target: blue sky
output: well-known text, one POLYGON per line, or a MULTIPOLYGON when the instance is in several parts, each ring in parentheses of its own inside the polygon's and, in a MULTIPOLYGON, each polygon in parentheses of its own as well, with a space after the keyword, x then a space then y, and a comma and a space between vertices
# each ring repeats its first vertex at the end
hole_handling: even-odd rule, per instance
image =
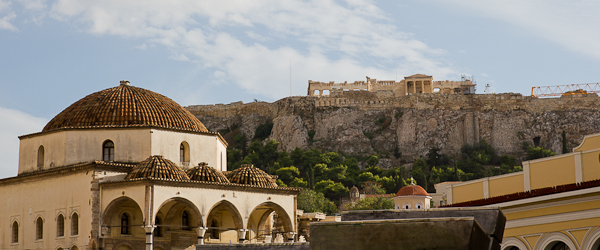
POLYGON ((313 1, 280 0, 276 1, 152 1, 0 0, 0 131, 0 154, 5 160, 0 165, 0 177, 16 175, 18 160, 18 136, 40 131, 46 122, 69 105, 88 94, 117 85, 120 80, 129 80, 133 85, 161 93, 184 105, 224 103, 259 100, 274 101, 290 95, 290 63, 291 67, 292 95, 306 95, 307 81, 348 81, 363 80, 366 76, 383 80, 391 80, 418 73, 433 75, 436 80, 459 80, 461 74, 475 77, 480 94, 488 83, 494 92, 514 92, 528 95, 534 86, 600 82, 600 3, 596 1, 521 0, 489 1, 476 0, 332 1, 317 0, 313 1))

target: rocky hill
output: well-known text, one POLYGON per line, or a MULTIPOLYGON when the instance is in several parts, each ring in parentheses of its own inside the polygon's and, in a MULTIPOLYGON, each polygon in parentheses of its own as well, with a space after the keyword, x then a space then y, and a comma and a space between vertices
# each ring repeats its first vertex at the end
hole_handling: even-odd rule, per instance
MULTIPOLYGON (((600 97, 594 94, 541 99, 528 97, 517 94, 461 95, 421 94, 399 97, 383 97, 371 92, 357 91, 345 93, 338 97, 288 97, 272 103, 262 102, 190 106, 186 107, 212 131, 221 131, 225 133, 241 133, 252 139, 256 130, 261 124, 273 124, 269 139, 278 140, 280 149, 290 151, 296 147, 305 148, 319 148, 324 150, 341 152, 347 155, 368 155, 376 153, 383 158, 380 164, 384 167, 406 163, 426 154, 430 148, 437 147, 444 153, 453 155, 459 152, 462 146, 484 139, 494 147, 499 154, 508 154, 521 157, 524 153, 521 147, 523 141, 551 149, 559 154, 562 150, 562 131, 566 132, 569 148, 579 145, 585 135, 600 132, 600 97)), ((232 136, 226 136, 230 141, 232 136)))

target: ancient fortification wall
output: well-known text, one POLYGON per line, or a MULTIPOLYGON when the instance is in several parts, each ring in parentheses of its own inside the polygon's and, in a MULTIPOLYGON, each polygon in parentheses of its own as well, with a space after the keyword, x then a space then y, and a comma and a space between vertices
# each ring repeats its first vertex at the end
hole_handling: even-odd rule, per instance
POLYGON ((523 141, 553 149, 560 154, 562 147, 561 132, 566 131, 569 147, 576 147, 585 135, 600 132, 600 98, 596 95, 575 95, 556 98, 538 99, 511 93, 482 95, 442 94, 418 94, 396 97, 385 91, 347 91, 336 97, 289 97, 270 103, 262 102, 191 106, 187 108, 201 120, 212 131, 224 130, 229 126, 238 127, 247 137, 252 138, 257 125, 270 121, 274 123, 271 138, 279 141, 281 150, 291 150, 296 147, 311 148, 321 148, 326 150, 365 155, 375 153, 384 156, 383 165, 408 162, 420 156, 424 156, 430 148, 436 147, 449 154, 458 153, 464 144, 471 144, 485 138, 501 154, 523 155, 521 147, 523 141))

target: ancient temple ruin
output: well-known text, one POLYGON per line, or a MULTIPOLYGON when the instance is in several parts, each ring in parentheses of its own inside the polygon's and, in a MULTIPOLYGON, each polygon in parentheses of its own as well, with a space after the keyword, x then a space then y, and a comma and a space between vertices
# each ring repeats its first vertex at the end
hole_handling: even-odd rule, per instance
POLYGON ((308 96, 314 96, 318 97, 331 96, 331 97, 342 96, 344 92, 357 91, 364 91, 375 92, 379 94, 387 94, 387 96, 394 97, 404 96, 412 94, 427 93, 456 94, 463 94, 474 93, 476 84, 472 80, 462 76, 460 81, 434 81, 432 76, 421 74, 410 75, 406 77, 401 81, 389 80, 377 81, 377 79, 371 79, 367 77, 366 81, 356 81, 352 83, 345 82, 343 83, 336 83, 332 81, 327 83, 309 80, 308 92, 308 96))

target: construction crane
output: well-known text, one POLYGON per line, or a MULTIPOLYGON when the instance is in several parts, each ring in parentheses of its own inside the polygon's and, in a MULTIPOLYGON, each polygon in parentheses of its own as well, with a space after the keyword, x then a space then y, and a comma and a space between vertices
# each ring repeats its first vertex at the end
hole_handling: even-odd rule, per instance
POLYGON ((531 97, 540 97, 557 96, 570 95, 587 94, 596 93, 600 93, 600 83, 588 83, 584 84, 572 84, 566 85, 544 86, 532 87, 531 97))

